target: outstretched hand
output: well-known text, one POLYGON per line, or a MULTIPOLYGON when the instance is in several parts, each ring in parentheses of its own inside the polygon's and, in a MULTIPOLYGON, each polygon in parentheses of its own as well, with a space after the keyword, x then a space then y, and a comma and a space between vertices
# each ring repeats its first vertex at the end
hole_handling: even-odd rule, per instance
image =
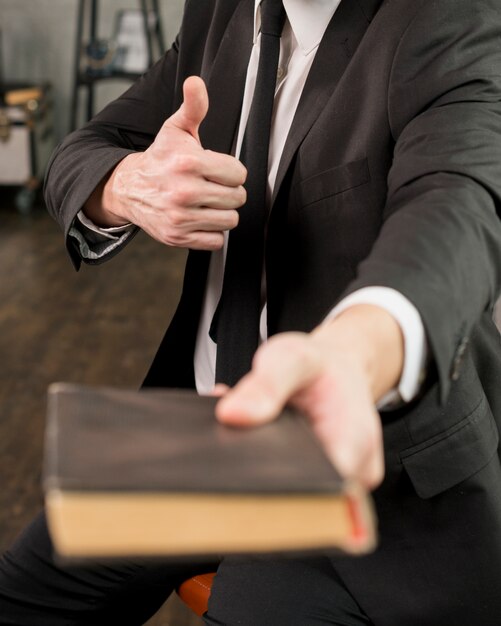
POLYGON ((197 132, 208 111, 208 95, 203 79, 193 76, 186 80, 183 87, 184 100, 182 105, 163 125, 152 144, 145 152, 131 154, 119 163, 101 190, 97 190, 98 198, 91 198, 84 210, 92 220, 103 225, 135 224, 159 241, 169 245, 196 249, 215 250, 223 247, 223 232, 238 225, 238 208, 245 203, 246 193, 243 185, 246 178, 246 169, 235 157, 203 149, 197 132))
POLYGON ((360 305, 349 309, 336 320, 320 327, 312 333, 285 333, 274 336, 257 350, 251 371, 232 389, 216 388, 217 394, 222 396, 216 407, 216 416, 220 422, 235 426, 248 427, 275 419, 286 404, 297 408, 308 417, 330 460, 344 477, 355 480, 370 489, 375 488, 382 480, 384 472, 382 429, 375 402, 399 380, 403 361, 403 342, 399 326, 386 311, 370 305, 360 305))

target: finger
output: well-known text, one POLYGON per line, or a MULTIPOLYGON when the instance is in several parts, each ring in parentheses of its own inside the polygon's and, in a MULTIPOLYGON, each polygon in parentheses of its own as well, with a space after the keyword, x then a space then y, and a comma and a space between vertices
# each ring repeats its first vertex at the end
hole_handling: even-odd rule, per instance
POLYGON ((371 450, 366 459, 359 465, 359 471, 355 474, 359 479, 362 485, 371 490, 375 488, 383 481, 385 468, 383 446, 381 445, 375 449, 371 450))
MULTIPOLYGON (((321 442, 327 455, 333 464, 345 478, 356 480, 371 489, 381 482, 384 471, 384 465, 381 422, 378 414, 370 398, 359 392, 354 395, 351 391, 348 397, 342 398, 342 393, 335 398, 329 392, 336 388, 336 381, 328 378, 317 385, 317 401, 312 415, 307 406, 308 398, 299 396, 294 403, 297 408, 310 415, 314 431, 321 442)), ((343 392, 350 384, 345 380, 342 384, 343 392)))
POLYGON ((189 234, 182 243, 175 243, 176 246, 182 247, 194 250, 210 251, 214 251, 222 249, 224 244, 224 234, 221 232, 214 232, 196 231, 189 234))
POLYGON ((223 210, 226 211, 235 210, 240 208, 245 204, 247 197, 247 193, 244 187, 232 188, 218 186, 211 189, 207 189, 204 200, 197 206, 207 209, 223 210))
POLYGON ((245 183, 247 176, 247 171, 244 165, 237 159, 231 155, 205 150, 200 174, 208 180, 223 185, 237 187, 245 183))
POLYGON ((382 445, 377 447, 366 450, 365 454, 356 455, 355 450, 351 450, 349 454, 346 454, 347 446, 339 442, 338 446, 328 455, 332 463, 343 477, 354 480, 365 487, 370 490, 379 485, 382 481, 384 474, 384 460, 382 452, 382 445))
POLYGON ((155 224, 150 228, 143 225, 142 229, 156 240, 163 244, 175 247, 197 250, 208 250, 213 251, 223 249, 224 241, 224 233, 221 231, 192 231, 184 233, 172 232, 161 233, 155 224))
POLYGON ((186 209, 184 212, 184 223, 182 228, 186 233, 190 232, 203 231, 210 232, 231 230, 238 225, 239 217, 237 210, 221 209, 197 208, 199 209, 186 209))
POLYGON ((203 80, 196 76, 191 76, 184 81, 183 88, 183 103, 176 113, 175 113, 164 123, 164 128, 173 126, 188 133, 199 142, 199 137, 198 133, 199 127, 207 114, 209 105, 207 89, 203 80))
POLYGON ((214 397, 221 397, 226 394, 229 389, 230 389, 229 386, 221 383, 217 383, 214 387, 210 395, 214 397))
POLYGON ((319 370, 320 364, 318 360, 301 333, 288 333, 272 339, 260 348, 256 354, 251 372, 244 377, 239 383, 222 398, 216 407, 216 416, 222 422, 237 425, 249 425, 268 422, 275 418, 294 394, 311 382, 319 370))
POLYGON ((203 207, 211 209, 236 209, 244 205, 247 195, 243 186, 237 187, 228 187, 211 182, 204 179, 197 178, 193 178, 188 180, 183 180, 170 190, 162 195, 157 194, 151 198, 154 204, 157 204, 159 208, 173 206, 182 207, 188 209, 199 209, 203 207))

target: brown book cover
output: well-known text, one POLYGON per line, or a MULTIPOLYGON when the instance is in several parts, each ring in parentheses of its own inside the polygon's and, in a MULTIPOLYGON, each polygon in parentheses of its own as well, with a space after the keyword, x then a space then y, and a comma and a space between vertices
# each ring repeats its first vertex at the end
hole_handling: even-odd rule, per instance
POLYGON ((358 486, 344 482, 327 458, 306 419, 287 409, 275 422, 255 428, 233 428, 219 424, 214 417, 215 399, 184 390, 152 389, 133 391, 111 388, 94 388, 58 382, 49 388, 44 470, 44 485, 49 526, 56 549, 61 556, 77 558, 144 556, 173 557, 230 554, 302 552, 339 549, 356 553, 372 550, 375 543, 375 524, 369 497, 358 486))

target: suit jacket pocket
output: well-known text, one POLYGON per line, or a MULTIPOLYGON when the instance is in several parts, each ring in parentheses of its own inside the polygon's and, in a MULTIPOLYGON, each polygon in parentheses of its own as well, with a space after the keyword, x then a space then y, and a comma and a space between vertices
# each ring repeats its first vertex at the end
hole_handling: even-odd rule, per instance
POLYGON ((368 164, 366 158, 364 158, 332 168, 305 179, 298 183, 296 190, 298 206, 307 206, 321 200, 367 183, 370 179, 368 164))
POLYGON ((499 440, 499 434, 487 401, 484 396, 472 413, 452 427, 424 442, 406 449, 400 453, 402 463, 418 495, 422 498, 430 498, 458 484, 483 468, 497 451, 499 440))

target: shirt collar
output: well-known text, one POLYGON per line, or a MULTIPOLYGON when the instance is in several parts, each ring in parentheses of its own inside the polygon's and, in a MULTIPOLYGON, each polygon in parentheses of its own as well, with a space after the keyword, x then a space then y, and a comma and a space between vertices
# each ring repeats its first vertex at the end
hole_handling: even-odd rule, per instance
MULTIPOLYGON (((318 46, 331 19, 339 5, 341 0, 283 0, 285 10, 293 32, 300 48, 305 55, 310 52, 318 46)), ((261 0, 255 0, 254 23, 254 44, 256 42, 260 27, 260 12, 259 7, 261 0)))

